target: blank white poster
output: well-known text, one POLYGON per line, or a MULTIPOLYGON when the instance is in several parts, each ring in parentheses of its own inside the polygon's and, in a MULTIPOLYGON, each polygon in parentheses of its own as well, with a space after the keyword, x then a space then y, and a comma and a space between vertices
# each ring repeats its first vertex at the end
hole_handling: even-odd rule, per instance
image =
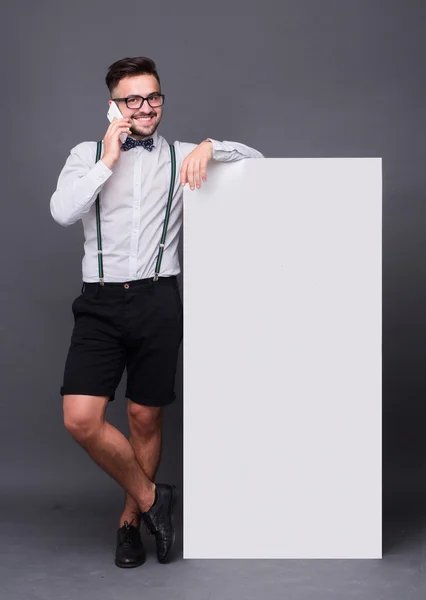
POLYGON ((207 182, 198 190, 184 189, 184 348, 184 558, 239 558, 262 559, 291 558, 382 558, 381 487, 382 179, 380 158, 327 158, 323 159, 247 159, 232 163, 209 163, 207 182))

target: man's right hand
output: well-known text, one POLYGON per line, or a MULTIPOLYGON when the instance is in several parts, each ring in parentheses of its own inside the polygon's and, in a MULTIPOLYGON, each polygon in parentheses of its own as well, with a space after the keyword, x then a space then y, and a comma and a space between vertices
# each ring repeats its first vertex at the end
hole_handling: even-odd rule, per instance
POLYGON ((130 134, 130 129, 131 121, 127 118, 118 119, 115 117, 108 128, 103 139, 104 145, 104 152, 102 158, 102 160, 108 168, 112 169, 120 156, 121 141, 119 136, 123 133, 130 134))

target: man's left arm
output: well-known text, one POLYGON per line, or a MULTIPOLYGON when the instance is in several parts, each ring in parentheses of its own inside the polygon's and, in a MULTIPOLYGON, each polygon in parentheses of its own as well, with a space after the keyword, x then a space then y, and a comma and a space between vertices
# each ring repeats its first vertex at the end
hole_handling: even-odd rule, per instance
POLYGON ((216 160, 220 162, 229 162, 236 161, 247 158, 264 158, 263 154, 253 148, 241 143, 229 141, 219 141, 208 138, 196 146, 190 144, 180 143, 181 149, 186 156, 183 160, 180 172, 180 179, 182 187, 188 182, 192 191, 195 187, 200 188, 201 180, 206 181, 207 176, 206 171, 209 160, 216 160), (192 151, 189 150, 193 147, 192 151))
POLYGON ((241 143, 230 141, 219 141, 209 138, 204 141, 211 141, 213 148, 213 154, 212 159, 221 162, 230 162, 240 160, 246 158, 264 158, 263 154, 257 150, 241 143))

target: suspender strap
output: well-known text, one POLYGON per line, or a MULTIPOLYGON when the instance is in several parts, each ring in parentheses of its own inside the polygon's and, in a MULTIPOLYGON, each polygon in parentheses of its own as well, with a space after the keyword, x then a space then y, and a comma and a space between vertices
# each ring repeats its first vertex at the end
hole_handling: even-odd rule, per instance
MULTIPOLYGON (((170 213, 173 196, 174 187, 176 172, 176 160, 175 149, 173 145, 170 145, 171 163, 171 179, 165 218, 163 226, 163 230, 160 243, 159 248, 153 281, 157 281, 159 273, 164 249, 170 213)), ((103 257, 101 231, 100 210, 100 198, 98 193, 96 200, 96 216, 98 255, 98 259, 99 281, 100 285, 104 285, 103 257)), ((102 149, 102 141, 98 141, 97 145, 96 162, 100 161, 102 149)))
MULTIPOLYGON (((100 285, 104 285, 103 259, 102 248, 101 228, 100 215, 100 199, 98 194, 96 201, 96 223, 97 229, 98 261, 99 281, 100 285)), ((102 141, 98 141, 97 144, 96 162, 100 161, 102 149, 102 141)))
POLYGON ((157 281, 163 254, 165 243, 166 236, 170 213, 173 195, 174 186, 176 171, 176 162, 175 149, 173 145, 170 145, 171 163, 171 179, 168 200, 162 234, 161 241, 159 245, 159 251, 156 265, 155 270, 154 281, 157 281))

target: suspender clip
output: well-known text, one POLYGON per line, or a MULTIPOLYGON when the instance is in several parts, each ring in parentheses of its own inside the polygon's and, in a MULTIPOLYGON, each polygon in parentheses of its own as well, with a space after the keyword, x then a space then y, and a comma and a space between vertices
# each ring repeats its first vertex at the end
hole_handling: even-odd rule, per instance
POLYGON ((157 281, 158 279, 158 273, 155 273, 153 280, 153 281, 157 281))

